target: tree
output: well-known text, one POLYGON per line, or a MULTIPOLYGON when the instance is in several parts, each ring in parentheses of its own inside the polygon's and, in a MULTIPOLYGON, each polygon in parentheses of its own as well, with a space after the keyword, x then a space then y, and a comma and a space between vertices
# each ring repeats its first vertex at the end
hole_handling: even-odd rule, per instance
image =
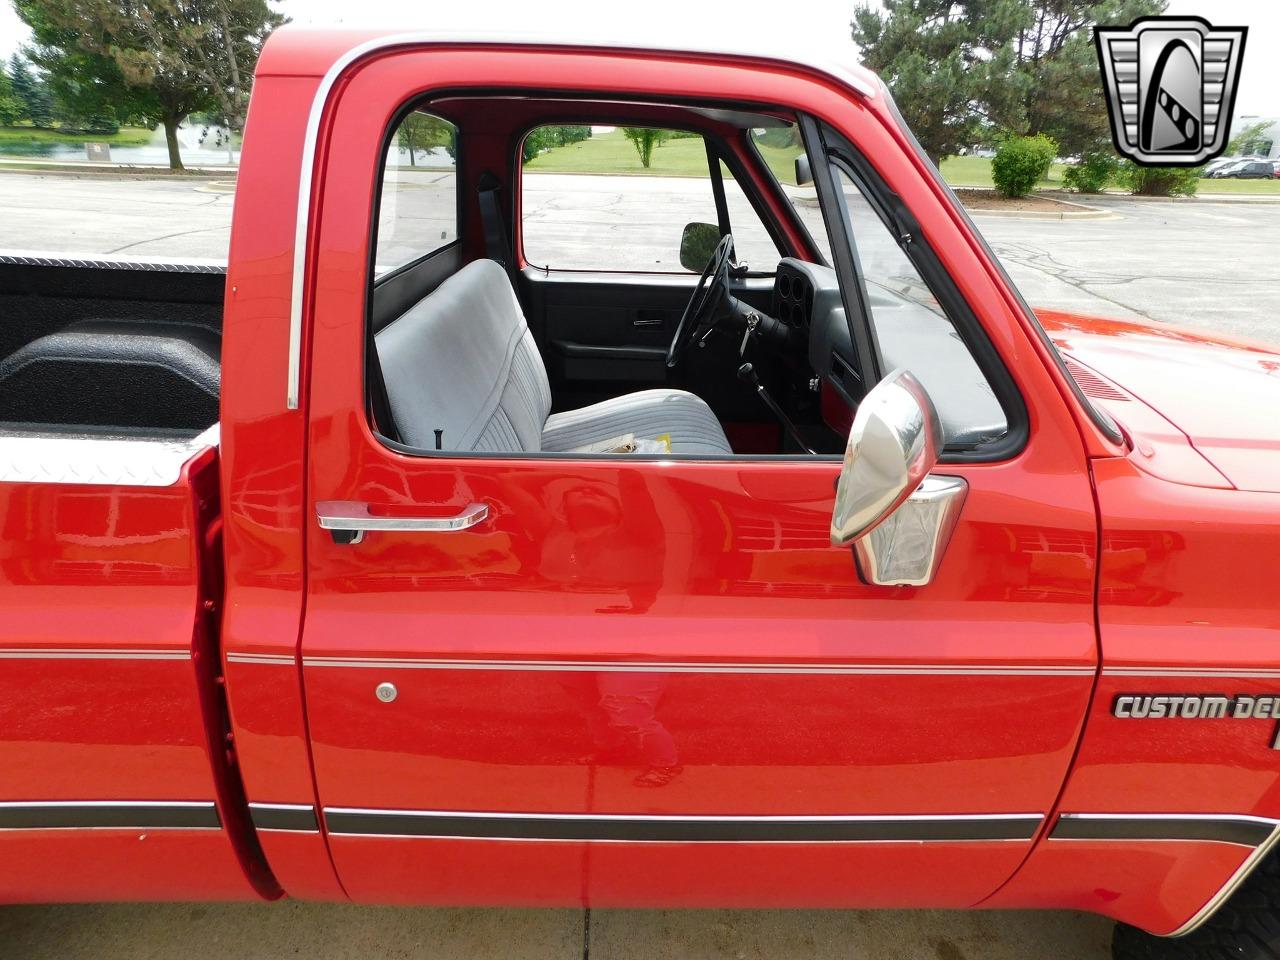
POLYGON ((1152 16, 1164 11, 1166 0, 1031 0, 1027 4, 1030 14, 1029 22, 1013 37, 1014 71, 1009 83, 1017 92, 1017 109, 1009 116, 996 118, 1005 128, 1032 136, 1042 133, 1054 138, 1065 155, 1081 155, 1111 145, 1108 111, 1092 31, 1097 24, 1126 25, 1141 16, 1152 16))
POLYGON ((15 9, 32 30, 32 43, 25 47, 27 58, 44 72, 46 85, 53 99, 55 114, 64 125, 105 133, 136 117, 153 124, 161 121, 162 111, 153 88, 130 86, 125 80, 114 60, 109 56, 87 52, 79 47, 77 33, 56 26, 45 14, 41 4, 30 0, 15 0, 15 9))
POLYGON ((561 147, 580 142, 590 138, 591 134, 591 126, 583 125, 557 125, 544 128, 547 132, 547 138, 551 145, 561 147))
POLYGON ((30 65, 22 54, 16 53, 11 56, 9 67, 9 86, 18 105, 17 119, 29 119, 36 128, 50 128, 53 124, 53 99, 42 76, 32 70, 30 65))
POLYGON ((5 70, 0 70, 0 126, 8 126, 17 122, 21 117, 25 108, 14 93, 11 80, 5 70))
POLYGON ((1012 39, 1028 25, 1028 0, 884 0, 883 11, 865 5, 855 9, 852 31, 866 65, 877 72, 892 91, 900 111, 934 164, 983 138, 992 115, 1004 117, 1015 111, 1016 93, 1007 83, 1013 67, 1012 39))
POLYGON ((169 147, 171 168, 182 168, 176 137, 178 124, 196 109, 214 109, 233 132, 242 131, 247 108, 253 69, 265 38, 284 18, 270 9, 267 0, 17 0, 18 8, 34 8, 53 25, 73 34, 77 49, 113 59, 127 85, 152 89, 156 96, 169 147))
POLYGON ((1228 156, 1233 156, 1258 154, 1265 155, 1270 151, 1270 137, 1266 134, 1271 125, 1265 121, 1259 121, 1248 125, 1238 133, 1230 139, 1224 152, 1228 156))
POLYGON ((452 157, 454 146, 454 128, 440 118, 416 111, 407 115, 396 132, 399 146, 409 152, 410 166, 416 166, 416 152, 437 147, 445 147, 452 157))
POLYGON ((883 13, 864 5, 855 10, 853 32, 867 65, 879 72, 891 89, 905 119, 935 163, 976 141, 1042 133, 1056 140, 1065 154, 1083 153, 1109 143, 1108 118, 1091 30, 1096 24, 1126 24, 1139 16, 1163 12, 1164 0, 885 0, 883 13))
POLYGON ((634 146, 639 156, 642 168, 650 168, 653 151, 669 138, 669 132, 658 128, 640 127, 623 127, 622 131, 624 135, 634 146))
POLYGON ((17 107, 17 113, 13 122, 29 119, 31 102, 35 88, 35 79, 26 60, 18 53, 14 53, 9 60, 7 78, 10 94, 17 107))

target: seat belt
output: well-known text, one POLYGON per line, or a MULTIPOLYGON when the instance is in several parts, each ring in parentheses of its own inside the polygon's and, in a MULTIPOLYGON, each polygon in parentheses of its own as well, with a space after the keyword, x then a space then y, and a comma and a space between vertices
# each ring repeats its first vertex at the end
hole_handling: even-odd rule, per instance
POLYGON ((507 273, 514 290, 519 291, 514 266, 514 261, 499 203, 498 197, 501 187, 500 182, 492 172, 486 170, 480 177, 478 183, 478 198, 487 257, 501 264, 507 273))

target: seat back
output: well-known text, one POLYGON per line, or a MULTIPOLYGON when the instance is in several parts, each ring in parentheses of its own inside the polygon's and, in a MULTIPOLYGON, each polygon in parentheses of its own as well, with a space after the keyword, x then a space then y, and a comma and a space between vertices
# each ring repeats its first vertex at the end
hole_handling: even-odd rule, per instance
POLYGON ((442 431, 440 450, 503 453, 540 451, 542 431, 552 405, 547 373, 504 268, 492 260, 474 260, 374 336, 389 407, 403 442, 421 449, 436 449, 436 430, 442 431))

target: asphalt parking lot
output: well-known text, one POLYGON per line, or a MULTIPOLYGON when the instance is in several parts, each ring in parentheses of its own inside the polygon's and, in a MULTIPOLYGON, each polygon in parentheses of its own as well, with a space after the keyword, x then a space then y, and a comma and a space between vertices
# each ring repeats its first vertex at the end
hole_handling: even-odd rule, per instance
MULTIPOLYGON (((386 958, 602 958, 777 960, 868 957, 878 960, 997 960, 1051 956, 1060 960, 1098 960, 1109 955, 1110 922, 1073 912, 639 911, 407 909, 288 903, 268 905, 88 905, 0 907, 0 957, 18 960, 168 960, 196 955, 223 960, 386 958)), ((1094 202, 1112 216, 1071 222, 975 217, 1026 297, 1035 306, 1190 325, 1280 344, 1280 202, 1150 201, 1108 197, 1094 202)), ((0 176, 0 249, 221 261, 226 255, 234 193, 229 183, 194 179, 135 180, 1 171, 0 176)), ((548 211, 547 198, 573 180, 606 178, 530 177, 525 198, 535 213, 548 211)), ((655 183, 645 205, 678 202, 688 183, 655 183)), ((679 241, 665 226, 631 242, 649 244, 659 258, 679 241)), ((557 222, 565 245, 576 231, 571 217, 547 216, 557 222)))
MULTIPOLYGON (((1112 213, 1108 218, 1070 221, 1006 219, 976 214, 975 219, 1031 305, 1108 316, 1143 317, 1280 343, 1280 201, 1146 200, 1110 196, 1087 201, 1112 213)), ((170 258, 225 259, 234 197, 232 185, 224 181, 144 180, 0 172, 0 248, 170 258)), ((618 241, 648 247, 652 260, 671 259, 679 240, 671 225, 681 219, 679 211, 666 218, 652 214, 666 204, 683 203, 690 189, 706 190, 698 181, 652 177, 656 182, 643 199, 644 219, 624 221, 635 230, 618 241)), ((570 247, 579 231, 554 209, 554 194, 575 187, 574 181, 610 181, 618 178, 530 174, 525 191, 531 217, 545 215, 558 226, 551 238, 570 247)))

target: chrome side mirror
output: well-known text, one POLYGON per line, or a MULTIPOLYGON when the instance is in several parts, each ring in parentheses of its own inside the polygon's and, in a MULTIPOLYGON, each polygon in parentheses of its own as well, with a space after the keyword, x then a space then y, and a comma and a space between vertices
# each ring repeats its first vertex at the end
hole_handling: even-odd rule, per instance
POLYGON ((922 585, 931 581, 957 519, 967 486, 961 478, 929 477, 945 441, 940 420, 926 390, 908 370, 898 368, 872 389, 862 401, 854 418, 838 483, 830 533, 833 546, 853 545, 861 574, 869 583, 922 585))

